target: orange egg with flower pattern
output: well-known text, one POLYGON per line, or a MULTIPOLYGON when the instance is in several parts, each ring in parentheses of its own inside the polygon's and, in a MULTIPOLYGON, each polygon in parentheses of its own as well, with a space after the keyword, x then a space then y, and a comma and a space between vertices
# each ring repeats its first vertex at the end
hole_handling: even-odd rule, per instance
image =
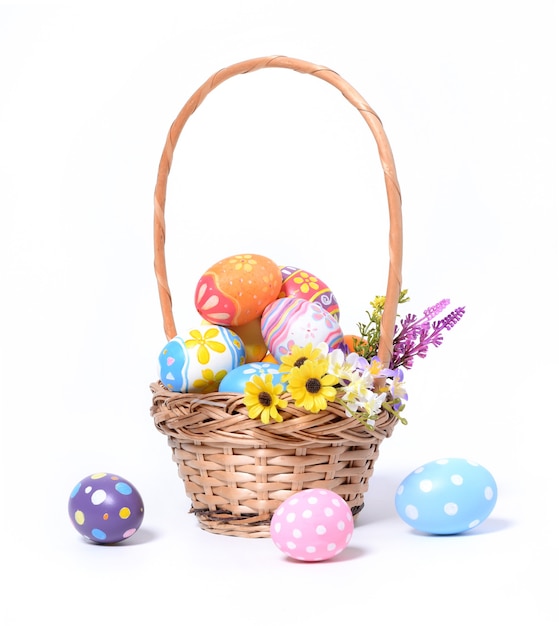
POLYGON ((269 303, 277 298, 281 287, 282 279, 281 272, 277 264, 267 257, 255 254, 239 254, 222 259, 210 267, 200 278, 195 290, 195 307, 202 318, 211 323, 229 327, 241 326, 258 318, 269 303))

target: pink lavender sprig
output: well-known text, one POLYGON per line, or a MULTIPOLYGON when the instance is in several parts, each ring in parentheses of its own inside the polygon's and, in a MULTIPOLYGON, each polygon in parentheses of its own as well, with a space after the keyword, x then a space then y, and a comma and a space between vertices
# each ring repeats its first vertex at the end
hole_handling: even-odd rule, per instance
POLYGON ((465 313, 465 307, 459 307, 440 320, 434 320, 449 304, 451 300, 445 299, 424 311, 423 317, 419 318, 414 315, 407 315, 402 321, 400 327, 396 326, 394 342, 394 349, 390 368, 402 367, 408 369, 412 368, 415 357, 426 358, 429 346, 439 347, 442 343, 444 338, 442 334, 444 330, 449 330, 455 326, 465 313))
POLYGON ((436 318, 450 303, 450 299, 443 299, 435 305, 427 308, 424 312, 424 320, 430 321, 436 318))

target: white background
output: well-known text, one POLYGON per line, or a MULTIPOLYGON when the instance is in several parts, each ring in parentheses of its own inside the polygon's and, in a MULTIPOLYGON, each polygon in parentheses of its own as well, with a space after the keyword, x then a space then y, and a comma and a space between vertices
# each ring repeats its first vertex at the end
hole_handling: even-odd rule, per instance
MULTIPOLYGON (((3 624, 27 625, 47 616, 60 625, 190 622, 333 624, 339 621, 390 624, 557 623, 556 435, 557 343, 557 25, 553 0, 394 1, 210 1, 2 3, 0 9, 1 360, 2 496, 0 503, 3 624), (169 126, 192 92, 219 68, 247 59, 280 53, 331 67, 351 83, 380 115, 392 146, 402 189, 405 233, 404 282, 413 300, 402 312, 418 312, 445 297, 468 312, 440 347, 408 372, 408 424, 384 443, 350 547, 332 561, 308 565, 287 560, 269 540, 228 538, 204 533, 196 524, 166 443, 151 422, 149 385, 155 378, 157 356, 165 341, 153 271, 152 200, 158 162, 169 126), (461 536, 431 537, 416 533, 399 519, 392 504, 398 483, 419 465, 443 456, 467 457, 484 465, 496 479, 500 495, 491 517, 477 529, 461 536), (88 544, 71 526, 66 508, 71 488, 85 475, 99 471, 120 473, 140 489, 146 510, 143 526, 133 538, 112 548, 88 544)), ((169 183, 167 259, 178 330, 194 321, 193 290, 201 272, 227 254, 254 252, 313 271, 331 286, 341 306, 343 331, 353 332, 372 298, 386 289, 386 203, 374 141, 361 117, 329 84, 286 70, 264 70, 229 81, 214 91, 188 123, 177 149, 169 183)))

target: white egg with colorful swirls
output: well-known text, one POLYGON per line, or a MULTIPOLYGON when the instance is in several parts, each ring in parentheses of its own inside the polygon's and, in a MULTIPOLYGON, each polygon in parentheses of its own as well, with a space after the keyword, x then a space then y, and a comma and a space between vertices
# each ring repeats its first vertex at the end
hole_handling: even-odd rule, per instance
POLYGON ((338 320, 317 302, 310 302, 301 298, 284 297, 276 300, 268 305, 262 314, 261 323, 262 337, 269 351, 277 361, 281 362, 282 357, 289 355, 294 346, 303 347, 311 343, 315 347, 322 343, 326 343, 331 350, 340 347, 343 341, 343 333, 338 320))

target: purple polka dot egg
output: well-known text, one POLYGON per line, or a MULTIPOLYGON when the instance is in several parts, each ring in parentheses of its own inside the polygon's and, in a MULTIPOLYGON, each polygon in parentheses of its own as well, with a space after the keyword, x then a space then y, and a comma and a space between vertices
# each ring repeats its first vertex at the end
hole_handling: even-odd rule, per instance
POLYGON ((300 491, 288 497, 275 512, 271 520, 270 535, 276 547, 287 556, 300 561, 323 561, 338 555, 348 546, 355 528, 351 509, 343 498, 331 490, 315 488, 300 491))
POLYGON ((407 476, 400 484, 396 491, 395 504, 398 515, 403 521, 416 530, 433 535, 449 535, 462 533, 478 526, 490 515, 496 503, 497 495, 497 486, 493 477, 489 471, 478 463, 460 458, 443 458, 422 465, 407 476))
POLYGON ((144 507, 142 499, 137 489, 127 480, 115 474, 107 473, 96 473, 87 476, 77 483, 70 495, 68 503, 68 512, 72 523, 76 530, 84 537, 97 544, 114 544, 130 538, 141 526, 144 515, 144 507))

